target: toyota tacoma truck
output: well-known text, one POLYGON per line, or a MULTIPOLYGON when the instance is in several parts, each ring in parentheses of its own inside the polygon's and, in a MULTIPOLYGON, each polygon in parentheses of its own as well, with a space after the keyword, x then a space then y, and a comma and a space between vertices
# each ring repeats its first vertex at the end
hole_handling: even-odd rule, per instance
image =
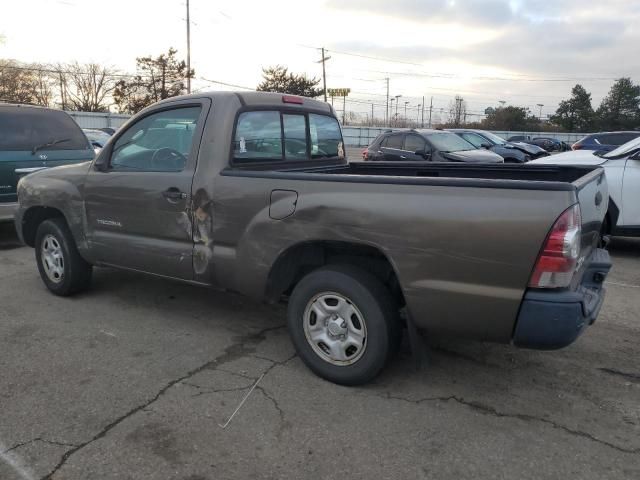
POLYGON ((70 295, 89 287, 93 267, 110 266, 234 292, 259 300, 288 303, 287 320, 291 338, 301 359, 319 376, 337 383, 351 385, 367 382, 377 375, 398 348, 404 325, 432 336, 456 336, 541 349, 561 348, 573 342, 596 319, 604 298, 603 283, 611 264, 607 252, 598 248, 599 234, 608 203, 607 183, 601 167, 573 166, 484 165, 401 162, 347 162, 340 125, 330 104, 283 94, 218 92, 167 99, 140 112, 121 128, 91 162, 39 171, 22 178, 18 187, 19 208, 15 220, 20 239, 35 249, 35 259, 43 282, 54 295, 70 295))

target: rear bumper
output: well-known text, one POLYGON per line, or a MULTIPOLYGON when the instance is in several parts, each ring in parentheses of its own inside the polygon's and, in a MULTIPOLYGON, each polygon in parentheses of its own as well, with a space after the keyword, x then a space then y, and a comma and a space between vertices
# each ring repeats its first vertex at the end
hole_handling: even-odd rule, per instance
POLYGON ((597 249, 591 257, 584 271, 581 284, 574 291, 559 291, 531 290, 526 293, 521 306, 513 336, 513 343, 519 347, 550 350, 564 347, 574 342, 583 331, 596 320, 604 300, 605 292, 603 283, 611 267, 611 262, 608 252, 602 249, 597 249))
POLYGON ((0 203, 0 222, 13 222, 15 213, 18 209, 19 205, 16 201, 15 203, 0 203))

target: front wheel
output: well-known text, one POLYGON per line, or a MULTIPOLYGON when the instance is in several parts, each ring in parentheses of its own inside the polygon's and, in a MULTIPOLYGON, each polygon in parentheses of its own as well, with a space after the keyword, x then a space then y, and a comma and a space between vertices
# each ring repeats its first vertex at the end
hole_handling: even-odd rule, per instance
POLYGON ((67 296, 88 288, 91 280, 92 268, 79 254, 73 237, 64 219, 60 218, 54 218, 42 222, 37 229, 35 247, 36 260, 41 278, 49 290, 56 295, 67 296))
POLYGON ((396 349, 401 333, 397 307, 387 288, 375 277, 362 269, 350 266, 329 266, 317 270, 304 277, 295 288, 289 300, 288 311, 288 326, 291 337, 298 354, 308 367, 322 378, 342 385, 356 385, 366 383, 378 375, 396 349))

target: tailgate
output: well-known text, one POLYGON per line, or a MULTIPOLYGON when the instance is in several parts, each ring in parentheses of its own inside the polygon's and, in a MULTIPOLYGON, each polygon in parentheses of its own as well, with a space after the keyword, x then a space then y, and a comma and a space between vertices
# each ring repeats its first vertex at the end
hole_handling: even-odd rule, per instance
POLYGON ((593 250, 598 245, 602 224, 608 208, 608 189, 604 169, 600 167, 573 182, 577 189, 577 194, 581 212, 582 224, 582 228, 581 257, 584 259, 589 258, 593 250))

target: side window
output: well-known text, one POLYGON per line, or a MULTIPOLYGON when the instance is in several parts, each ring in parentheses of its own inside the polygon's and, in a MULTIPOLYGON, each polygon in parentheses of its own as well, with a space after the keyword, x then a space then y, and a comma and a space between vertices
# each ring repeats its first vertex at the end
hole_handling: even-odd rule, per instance
POLYGON ((623 134, 612 135, 613 139, 612 144, 618 146, 620 146, 638 137, 639 136, 638 134, 628 133, 621 133, 623 134))
POLYGON ((413 152, 420 150, 425 150, 426 143, 424 139, 417 135, 407 135, 405 139, 405 145, 404 150, 408 151, 413 152))
POLYGON ((285 152, 285 160, 304 160, 308 158, 307 153, 306 120, 304 115, 294 114, 283 114, 283 125, 285 152))
POLYGON ((183 107, 159 112, 145 117, 129 127, 113 146, 110 165, 113 170, 177 172, 184 169, 191 151, 193 138, 202 107, 183 107))
POLYGON ((398 149, 402 149, 403 147, 403 135, 392 135, 388 137, 386 146, 387 148, 398 149))
POLYGON ((337 120, 335 118, 323 115, 313 114, 309 114, 309 125, 311 144, 311 157, 315 159, 327 157, 333 157, 344 158, 344 145, 341 130, 337 120))
POLYGON ((478 135, 470 133, 464 133, 463 132, 462 137, 469 142, 474 146, 477 148, 481 148, 482 143, 490 143, 488 142, 478 135))
POLYGON ((277 111, 252 111, 241 113, 238 118, 234 142, 234 158, 237 160, 272 160, 279 161, 283 159, 282 140, 282 134, 280 118, 280 113, 277 111))

